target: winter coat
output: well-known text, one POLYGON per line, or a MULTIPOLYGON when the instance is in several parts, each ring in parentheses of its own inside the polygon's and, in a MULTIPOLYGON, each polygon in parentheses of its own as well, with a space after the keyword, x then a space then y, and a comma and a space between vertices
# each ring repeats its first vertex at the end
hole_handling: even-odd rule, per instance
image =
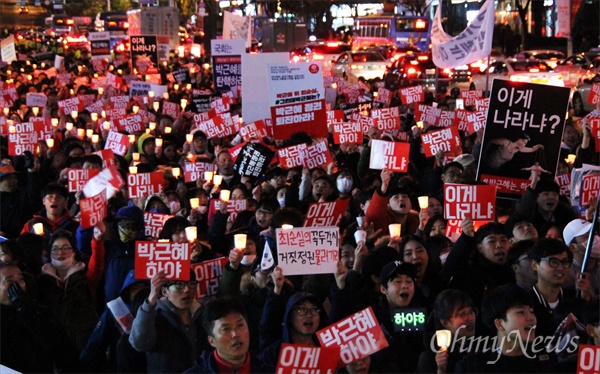
POLYGON ((79 227, 79 223, 72 219, 69 211, 65 210, 63 215, 54 221, 50 221, 47 217, 46 212, 44 209, 38 214, 33 216, 33 218, 27 221, 23 227, 21 234, 26 233, 35 233, 33 225, 37 223, 43 223, 44 237, 48 242, 54 232, 59 229, 64 229, 72 233, 75 238, 77 229, 79 227))
MULTIPOLYGON (((202 353, 196 360, 193 367, 188 369, 183 373, 219 373, 219 368, 215 358, 215 351, 207 350, 202 353)), ((257 357, 251 355, 250 357, 251 373, 264 373, 265 371, 257 357)))

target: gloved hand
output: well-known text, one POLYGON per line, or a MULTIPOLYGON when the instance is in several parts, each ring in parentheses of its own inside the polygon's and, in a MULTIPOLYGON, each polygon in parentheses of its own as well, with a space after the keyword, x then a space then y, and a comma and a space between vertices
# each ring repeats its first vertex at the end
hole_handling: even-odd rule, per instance
POLYGON ((27 305, 31 302, 31 296, 20 286, 19 282, 13 282, 10 286, 8 290, 8 295, 9 299, 14 307, 16 307, 19 311, 23 307, 27 305))

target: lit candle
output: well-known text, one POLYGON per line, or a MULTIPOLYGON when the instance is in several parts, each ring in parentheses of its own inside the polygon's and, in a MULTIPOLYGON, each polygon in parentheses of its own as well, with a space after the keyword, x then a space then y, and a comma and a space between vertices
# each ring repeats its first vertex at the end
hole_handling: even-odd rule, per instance
POLYGON ((87 129, 86 132, 86 136, 87 138, 91 138, 93 134, 93 129, 87 129))
POLYGON ((32 111, 35 117, 37 117, 39 112, 39 108, 37 107, 32 107, 32 111))
POLYGON ((43 223, 36 223, 33 225, 34 233, 37 235, 42 235, 44 234, 44 230, 43 223))
POLYGON ((99 142, 99 135, 97 134, 93 134, 91 138, 92 142, 93 143, 95 144, 99 142))
POLYGON ((99 87, 98 90, 98 95, 103 95, 104 91, 103 87, 99 87))
POLYGON ((154 131, 156 127, 156 123, 154 122, 150 122, 149 125, 149 129, 153 131, 153 129, 154 131))
POLYGON ((576 155, 574 154, 569 154, 565 160, 567 164, 572 165, 573 165, 576 159, 576 155))
POLYGON ((181 99, 181 102, 180 103, 183 110, 185 110, 186 107, 188 102, 186 99, 181 99))
POLYGON ((247 235, 245 234, 235 234, 234 237, 234 244, 235 248, 239 251, 243 251, 246 247, 247 235))
POLYGON ((104 110, 102 110, 101 113, 102 118, 106 118, 106 111, 104 110))
POLYGON ((204 180, 208 182, 213 180, 212 179, 214 174, 214 172, 210 171, 205 171, 204 174, 204 180))
POLYGON ((192 89, 192 85, 188 83, 187 85, 186 83, 186 90, 188 90, 188 91, 192 89))
POLYGON ((230 198, 230 190, 221 190, 220 195, 220 199, 224 202, 228 202, 230 198))
POLYGON ((74 125, 72 124, 74 123, 68 122, 67 121, 65 128, 66 126, 66 129, 67 131, 71 131, 72 130, 74 125))
POLYGON ((199 198, 190 198, 190 205, 191 209, 197 209, 199 205, 199 198))
POLYGON ((364 245, 365 240, 366 242, 367 232, 363 230, 358 229, 360 230, 355 231, 354 236, 357 244, 361 243, 362 241, 364 245))
POLYGON ((423 121, 418 121, 417 123, 417 127, 422 130, 424 126, 424 125, 423 121))
POLYGON ((429 197, 427 196, 419 196, 418 199, 419 207, 423 210, 425 210, 428 206, 429 201, 429 197))
POLYGON ((137 172, 137 168, 138 170, 137 166, 129 166, 129 173, 132 174, 136 174, 137 172))
POLYGON ((331 88, 336 89, 337 89, 337 82, 336 84, 335 82, 331 84, 331 88))
POLYGON ((136 114, 137 114, 139 110, 139 106, 138 105, 134 105, 132 108, 133 113, 136 114))
POLYGON ((13 134, 16 133, 16 127, 14 125, 10 125, 9 128, 9 133, 13 134))
POLYGON ((168 126, 166 126, 164 130, 165 135, 166 134, 170 134, 172 132, 172 128, 168 126))
POLYGON ((186 237, 188 241, 188 242, 192 242, 196 241, 197 237, 197 227, 195 226, 189 226, 185 228, 186 237))
POLYGON ((160 103, 158 102, 154 102, 153 105, 153 109, 156 111, 158 111, 160 107, 160 103))
POLYGON ((152 99, 153 99, 155 95, 154 91, 150 90, 152 91, 148 91, 148 97, 152 99))
POLYGON ((219 175, 213 175, 213 181, 214 185, 219 186, 222 182, 223 177, 219 175))
POLYGON ((50 148, 53 148, 54 146, 54 140, 53 138, 50 138, 46 139, 47 146, 50 148))
POLYGON ((85 129, 79 128, 77 130, 77 135, 79 138, 83 138, 85 135, 85 129))
POLYGON ((166 100, 170 99, 169 98, 169 96, 168 92, 166 92, 163 94, 163 98, 166 100))
POLYGON ((53 127, 57 127, 59 122, 58 118, 52 118, 51 121, 51 123, 53 127))
POLYGON ((163 140, 161 138, 157 138, 156 137, 155 142, 156 147, 160 147, 159 148, 162 146, 163 140))
POLYGON ((392 239, 395 238, 400 238, 401 234, 401 224, 391 224, 387 227, 389 228, 390 236, 392 239))
POLYGON ((173 177, 178 178, 180 176, 181 170, 180 168, 174 168, 173 167, 172 172, 173 177))
POLYGON ((288 230, 293 228, 294 226, 290 224, 284 224, 280 227, 283 229, 288 230))
POLYGON ((191 143, 193 140, 193 134, 186 134, 186 139, 187 143, 191 143))
POLYGON ((104 121, 103 124, 103 129, 107 131, 110 129, 110 122, 106 121, 104 121))
POLYGON ((179 84, 175 83, 173 86, 174 90, 177 91, 179 90, 179 84))
POLYGON ((364 220, 364 216, 357 216, 356 218, 357 224, 359 228, 363 226, 364 220))
POLYGON ((8 107, 5 107, 3 110, 3 111, 5 115, 5 116, 9 114, 10 110, 8 107))
POLYGON ((449 330, 437 330, 436 333, 436 341, 441 350, 444 351, 449 347, 451 340, 451 331, 449 330))
POLYGON ((140 157, 140 153, 136 152, 134 152, 133 151, 132 156, 133 161, 139 161, 140 157))
POLYGON ((97 122, 98 118, 98 114, 94 112, 92 112, 91 115, 91 119, 93 122, 97 122))
POLYGON ((136 137, 134 134, 130 134, 132 135, 128 135, 130 144, 131 144, 135 143, 136 137))

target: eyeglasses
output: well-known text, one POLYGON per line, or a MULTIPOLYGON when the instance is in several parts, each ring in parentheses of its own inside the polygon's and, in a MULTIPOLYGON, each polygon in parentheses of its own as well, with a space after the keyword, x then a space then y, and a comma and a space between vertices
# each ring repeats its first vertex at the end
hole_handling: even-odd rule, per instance
POLYGON ((477 316, 478 314, 478 309, 476 308, 470 308, 470 309, 456 314, 454 317, 455 318, 465 319, 472 316, 477 316))
POLYGON ((51 253, 55 254, 62 253, 67 253, 73 250, 73 248, 69 246, 65 246, 61 247, 55 247, 51 248, 51 253))
POLYGON ((197 281, 187 281, 189 282, 181 281, 177 281, 173 282, 169 282, 165 285, 168 287, 173 286, 178 290, 182 290, 187 286, 191 289, 195 289, 197 286, 199 282, 197 281))
POLYGON ((314 307, 315 308, 311 308, 300 307, 295 309, 297 314, 300 316, 304 316, 308 313, 311 312, 309 313, 313 316, 319 316, 321 312, 321 309, 314 307))
POLYGON ((550 267, 553 268, 558 268, 562 263, 562 267, 566 269, 567 268, 571 268, 572 264, 572 261, 568 259, 560 260, 554 257, 545 257, 540 259, 542 260, 540 261, 547 261, 550 267))
POLYGON ((273 212, 265 210, 259 209, 261 210, 257 210, 256 213, 257 215, 261 215, 265 216, 269 215, 273 215, 273 212))

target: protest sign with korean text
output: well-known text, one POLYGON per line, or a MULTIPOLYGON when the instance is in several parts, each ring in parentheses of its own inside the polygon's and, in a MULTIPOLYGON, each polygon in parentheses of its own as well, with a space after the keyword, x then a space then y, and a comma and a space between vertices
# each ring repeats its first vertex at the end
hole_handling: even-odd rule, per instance
POLYGON ((598 197, 600 189, 600 174, 596 173, 589 173, 584 175, 581 182, 581 188, 580 203, 580 207, 589 206, 592 198, 598 197))
POLYGON ((163 102, 162 111, 163 115, 165 115, 169 116, 174 119, 178 119, 179 118, 180 106, 178 103, 168 102, 169 101, 165 101, 163 102))
POLYGON ((482 111, 471 112, 467 112, 466 119, 466 134, 470 135, 484 128, 485 128, 485 124, 487 119, 486 117, 486 113, 482 111))
POLYGON ((478 99, 483 98, 483 90, 460 90, 460 95, 464 102, 464 106, 475 106, 478 99))
POLYGON ((600 372, 600 346, 597 346, 585 344, 579 344, 579 352, 577 362, 577 374, 596 374, 600 372))
POLYGON ((289 275, 324 274, 328 274, 335 273, 339 256, 339 242, 340 238, 339 227, 321 227, 282 229, 276 229, 277 249, 277 254, 278 266, 282 268, 284 274, 289 275))
POLYGON ((434 125, 438 122, 441 115, 441 109, 439 108, 424 104, 415 105, 414 122, 422 122, 426 123, 430 125, 434 125))
POLYGON ((492 221, 495 217, 496 195, 496 186, 492 185, 474 185, 464 184, 444 183, 444 219, 462 219, 468 217, 474 220, 485 220, 492 221))
POLYGON ((263 120, 257 120, 244 126, 240 128, 239 133, 242 137, 244 141, 248 141, 252 139, 261 139, 268 136, 268 130, 266 125, 263 120))
POLYGON ((110 166, 116 166, 115 156, 113 151, 109 149, 104 149, 104 150, 93 152, 93 154, 95 154, 101 157, 102 159, 103 164, 102 165, 102 169, 106 169, 110 166))
POLYGON ((130 143, 129 136, 113 131, 109 131, 104 148, 112 150, 114 154, 117 154, 121 156, 125 156, 130 143))
POLYGON ((591 136, 594 138, 595 142, 595 150, 596 152, 600 152, 600 118, 594 118, 590 120, 590 124, 591 136))
POLYGON ((425 99, 423 86, 418 85, 420 86, 416 86, 400 88, 399 91, 400 97, 403 104, 406 105, 413 103, 423 102, 425 99))
POLYGON ((215 259, 193 264, 191 266, 192 271, 194 271, 197 281, 199 282, 196 290, 196 297, 198 300, 202 299, 206 300, 206 298, 216 298, 225 266, 228 261, 228 257, 220 257, 215 259))
POLYGON ((87 169, 67 168, 68 188, 68 192, 75 192, 82 191, 86 183, 101 171, 97 169, 87 169))
POLYGON ((336 369, 340 352, 339 348, 333 347, 320 347, 283 343, 281 346, 277 367, 275 373, 280 374, 299 374, 303 373, 310 374, 333 374, 336 369))
POLYGON ((185 161, 184 166, 184 179, 185 183, 194 182, 199 179, 204 179, 204 171, 211 171, 213 172, 217 170, 217 165, 213 163, 196 161, 192 162, 185 161))
MULTIPOLYGON (((88 181, 84 187, 83 192, 86 196, 92 196, 97 194, 102 190, 106 190, 107 198, 108 199, 112 198, 125 184, 125 182, 121 176, 115 165, 108 165, 99 173, 88 181)), ((113 152, 108 150, 103 151, 104 152, 113 152)))
POLYGON ((386 338, 379 324, 371 307, 368 307, 317 332, 317 337, 322 347, 340 347, 340 362, 337 367, 345 366, 355 361, 368 356, 389 346, 386 338))
POLYGON ((341 144, 345 143, 358 144, 363 144, 363 134, 360 123, 354 122, 343 122, 333 124, 333 132, 334 144, 341 144))
POLYGON ((274 152, 262 144, 247 142, 242 148, 237 158, 236 159, 234 168, 241 176, 257 177, 261 176, 269 165, 274 155, 274 152))
POLYGON ((399 142, 393 142, 373 139, 371 145, 370 163, 369 167, 370 169, 379 170, 388 169, 395 172, 406 172, 408 169, 409 160, 410 144, 399 142))
POLYGON ((596 105, 600 102, 600 84, 595 82, 591 85, 590 91, 587 100, 587 102, 591 104, 596 105))
POLYGON ((571 174, 569 173, 564 173, 566 174, 557 175, 555 178, 556 183, 559 185, 560 193, 560 195, 563 195, 569 197, 570 195, 571 178, 571 174))
POLYGON ((44 108, 46 106, 47 98, 46 94, 42 93, 28 92, 26 95, 26 105, 31 108, 32 107, 44 108))
POLYGON ((294 168, 298 166, 302 166, 302 159, 303 151, 306 149, 307 145, 305 142, 300 144, 283 148, 277 149, 277 154, 281 167, 285 169, 289 169, 294 168))
POLYGON ((269 99, 275 139, 288 139, 294 133, 303 131, 316 138, 327 137, 328 133, 327 126, 327 118, 321 64, 316 62, 280 64, 268 64, 269 99))
POLYGON ((97 58, 111 58, 110 38, 110 34, 109 30, 104 32, 89 32, 88 37, 90 44, 90 50, 92 57, 97 58))
POLYGON ((302 165, 310 169, 321 166, 327 165, 333 161, 331 155, 329 151, 327 141, 323 140, 306 147, 306 148, 301 151, 302 165))
POLYGON ((163 192, 164 184, 164 173, 160 171, 155 172, 132 174, 127 174, 127 179, 129 198, 137 198, 163 192))
POLYGON ((24 152, 29 151, 35 155, 38 154, 38 145, 37 147, 38 137, 32 122, 23 122, 21 123, 14 123, 15 131, 14 133, 9 133, 8 155, 13 156, 20 156, 24 154, 24 152))
POLYGON ((371 112, 372 126, 382 131, 386 131, 399 130, 400 126, 399 107, 392 107, 390 108, 373 109, 371 112))
POLYGON ((60 114, 64 114, 68 116, 74 111, 81 112, 85 106, 84 105, 80 100, 79 97, 74 97, 67 99, 58 101, 59 112, 60 114))
POLYGON ((145 127, 142 116, 138 113, 139 114, 133 114, 126 117, 113 120, 114 125, 116 126, 119 131, 123 131, 131 133, 141 132, 145 130, 145 127))
MULTIPOLYGON (((220 115, 218 114, 208 119, 197 124, 197 128, 204 132, 207 136, 208 139, 217 138, 222 138, 234 134, 237 130, 236 126, 231 119, 231 118, 228 112, 226 115, 220 115)), ((198 116, 196 114, 194 117, 198 116)))
POLYGON ((304 227, 316 227, 339 226, 342 218, 348 207, 349 199, 338 199, 332 202, 316 202, 309 205, 308 211, 304 223, 304 227))
POLYGON ((439 152, 450 152, 461 148, 462 144, 460 136, 456 127, 452 126, 452 127, 431 131, 421 134, 421 139, 424 151, 426 157, 433 157, 439 152))
POLYGON ((554 178, 560 152, 561 142, 570 94, 570 88, 530 83, 515 82, 495 79, 492 86, 486 124, 483 137, 477 175, 477 180, 490 184, 494 183, 499 186, 498 192, 501 197, 520 195, 525 191, 530 173, 529 169, 537 164, 547 171, 550 178, 554 178))
POLYGON ((389 106, 392 98, 393 92, 387 89, 382 87, 377 90, 377 94, 374 99, 375 102, 383 104, 385 106, 389 106))
POLYGON ((216 91, 230 91, 232 88, 241 86, 241 56, 245 51, 245 41, 233 39, 227 40, 217 40, 213 39, 211 42, 213 65, 213 72, 216 91))
POLYGON ((106 218, 108 210, 106 190, 102 190, 96 195, 80 200, 81 220, 80 224, 82 229, 87 229, 94 226, 106 218))
POLYGON ((328 129, 331 129, 334 124, 339 123, 346 122, 345 120, 345 116, 344 111, 340 110, 328 110, 327 113, 327 123, 328 129))
POLYGON ((154 275, 160 271, 164 271, 166 279, 186 281, 190 280, 190 256, 189 243, 162 242, 144 241, 136 241, 135 256, 135 268, 134 270, 136 279, 151 279, 154 275))
POLYGON ((168 219, 173 217, 173 215, 152 212, 148 212, 144 211, 144 219, 145 237, 151 237, 157 239, 162 231, 164 224, 168 219))
POLYGON ((158 50, 157 35, 140 35, 138 36, 130 36, 130 49, 132 66, 136 68, 139 73, 144 74, 151 74, 157 72, 159 62, 158 59, 158 50))

